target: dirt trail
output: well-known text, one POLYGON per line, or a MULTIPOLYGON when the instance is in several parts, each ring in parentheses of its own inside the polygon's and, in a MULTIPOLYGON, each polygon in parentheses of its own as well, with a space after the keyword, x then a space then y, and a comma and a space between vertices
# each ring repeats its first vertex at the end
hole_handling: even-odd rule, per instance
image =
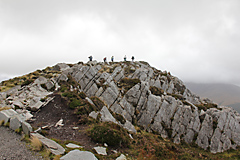
POLYGON ((23 141, 21 141, 21 135, 18 134, 14 132, 10 129, 6 127, 0 126, 0 160, 42 160, 44 159, 40 156, 36 154, 38 153, 32 151, 27 148, 27 144, 23 141))

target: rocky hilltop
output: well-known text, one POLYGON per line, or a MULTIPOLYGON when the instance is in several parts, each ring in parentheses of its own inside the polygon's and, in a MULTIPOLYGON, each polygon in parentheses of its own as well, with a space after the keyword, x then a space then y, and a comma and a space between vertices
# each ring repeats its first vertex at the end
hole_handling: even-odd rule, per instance
POLYGON ((102 63, 94 61, 85 64, 81 62, 74 64, 69 64, 61 63, 43 70, 39 70, 28 75, 29 78, 19 77, 11 80, 15 82, 14 86, 9 86, 6 81, 1 83, 0 104, 1 107, 9 107, 22 112, 26 120, 31 111, 36 111, 53 101, 53 93, 61 91, 63 96, 70 100, 68 104, 76 113, 83 115, 87 115, 95 119, 99 119, 104 122, 112 122, 121 126, 126 129, 131 133, 136 133, 136 125, 144 130, 158 134, 163 138, 170 138, 175 144, 186 143, 193 143, 206 150, 208 149, 213 153, 222 152, 231 149, 236 149, 240 144, 240 115, 234 110, 228 107, 220 106, 208 99, 202 99, 187 89, 183 82, 166 71, 162 71, 152 67, 147 62, 124 62, 102 63), (75 94, 80 95, 86 105, 81 105, 80 99, 74 99, 75 94))

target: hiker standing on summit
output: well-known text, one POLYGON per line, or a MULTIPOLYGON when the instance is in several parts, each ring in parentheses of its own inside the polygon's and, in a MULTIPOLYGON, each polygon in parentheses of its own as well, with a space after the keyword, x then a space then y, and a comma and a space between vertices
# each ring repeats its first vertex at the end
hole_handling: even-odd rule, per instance
POLYGON ((103 61, 104 59, 104 61, 105 63, 107 58, 105 57, 104 57, 103 61))
POLYGON ((127 58, 125 54, 124 59, 125 63, 127 58))
POLYGON ((112 56, 111 59, 112 63, 114 60, 114 56, 112 56))
POLYGON ((133 55, 131 59, 132 59, 132 63, 133 62, 135 58, 134 57, 133 55))
POLYGON ((91 56, 88 57, 90 62, 91 60, 92 62, 93 57, 91 56))

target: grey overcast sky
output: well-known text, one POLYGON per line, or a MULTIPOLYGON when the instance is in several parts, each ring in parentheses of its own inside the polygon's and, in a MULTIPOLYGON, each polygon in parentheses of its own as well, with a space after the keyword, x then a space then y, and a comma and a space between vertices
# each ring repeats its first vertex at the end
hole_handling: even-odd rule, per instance
POLYGON ((0 54, 1 58, 0 67, 0 81, 12 77, 29 73, 38 69, 43 69, 48 66, 52 66, 59 62, 72 63, 76 63, 80 61, 87 62, 89 55, 92 55, 97 61, 101 61, 105 55, 109 61, 112 54, 116 61, 122 61, 125 54, 130 59, 133 54, 137 60, 143 60, 148 62, 157 69, 170 71, 173 75, 178 77, 185 82, 215 82, 228 83, 240 85, 240 53, 240 0, 0 0, 0 54))

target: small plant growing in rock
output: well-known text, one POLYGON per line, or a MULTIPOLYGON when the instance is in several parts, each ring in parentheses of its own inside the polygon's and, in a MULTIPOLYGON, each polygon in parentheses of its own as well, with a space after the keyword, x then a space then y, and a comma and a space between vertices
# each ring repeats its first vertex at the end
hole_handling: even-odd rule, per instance
POLYGON ((1 120, 0 122, 0 126, 3 126, 4 124, 4 120, 1 120))
POLYGON ((98 109, 99 110, 101 110, 103 106, 105 106, 104 102, 99 99, 98 97, 94 96, 90 98, 98 109))
POLYGON ((21 127, 17 129, 14 131, 19 134, 22 132, 22 128, 21 127))
POLYGON ((84 92, 80 92, 79 95, 82 99, 85 99, 86 98, 86 94, 84 92))
POLYGON ((9 127, 10 125, 10 123, 8 122, 4 124, 5 127, 9 127))

